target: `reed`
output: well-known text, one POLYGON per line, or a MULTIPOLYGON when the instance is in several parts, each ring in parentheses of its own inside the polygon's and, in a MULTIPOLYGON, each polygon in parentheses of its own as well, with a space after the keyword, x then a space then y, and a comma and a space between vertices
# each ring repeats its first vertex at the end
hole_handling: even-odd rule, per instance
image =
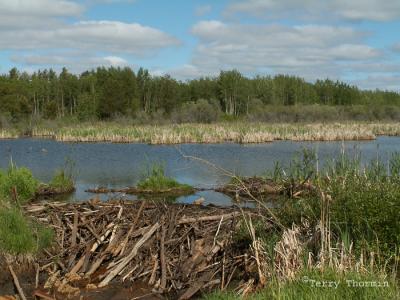
POLYGON ((159 125, 128 125, 106 122, 98 122, 96 123, 86 123, 75 125, 64 126, 56 128, 43 127, 39 126, 32 129, 32 135, 36 137, 52 137, 59 141, 70 142, 105 142, 128 143, 170 144, 193 143, 221 143, 225 142, 244 143, 259 143, 272 142, 278 140, 305 141, 330 141, 353 140, 373 140, 379 135, 400 136, 400 123, 349 123, 305 124, 277 124, 240 122, 208 124, 181 124, 159 125))
POLYGON ((20 135, 16 129, 0 129, 0 139, 9 139, 18 138, 20 135))
MULTIPOLYGON (((317 157, 314 152, 304 151, 303 157, 295 158, 285 170, 278 165, 267 177, 277 183, 285 185, 310 187, 312 192, 292 194, 274 209, 278 220, 283 226, 279 228, 268 223, 259 223, 256 227, 256 234, 249 234, 242 230, 236 231, 234 237, 238 244, 248 243, 256 237, 261 238, 262 246, 258 256, 265 257, 264 262, 267 266, 264 274, 268 279, 264 285, 260 278, 258 285, 253 281, 248 281, 239 288, 229 292, 219 292, 209 295, 205 295, 204 299, 242 299, 243 295, 250 299, 396 299, 400 297, 398 266, 400 259, 398 248, 400 241, 400 228, 397 218, 400 201, 400 154, 394 154, 388 162, 375 161, 363 164, 358 156, 352 158, 343 153, 339 159, 332 161, 319 171, 316 167, 317 157)), ((239 179, 238 184, 246 182, 239 179)))

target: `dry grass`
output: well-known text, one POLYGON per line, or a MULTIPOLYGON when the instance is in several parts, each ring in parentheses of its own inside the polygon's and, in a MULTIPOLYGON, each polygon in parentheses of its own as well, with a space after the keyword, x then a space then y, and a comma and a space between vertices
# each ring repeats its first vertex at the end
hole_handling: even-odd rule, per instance
POLYGON ((14 129, 0 129, 0 139, 9 139, 18 138, 19 136, 18 131, 14 129))
POLYGON ((327 141, 350 140, 373 140, 379 135, 385 135, 396 136, 400 135, 400 123, 344 123, 312 124, 278 124, 256 123, 228 123, 206 124, 152 125, 124 125, 116 123, 97 122, 74 125, 58 128, 38 127, 34 128, 32 134, 37 137, 52 137, 59 141, 72 142, 100 142, 133 143, 138 142, 153 144, 209 143, 233 142, 238 143, 262 143, 280 140, 303 141, 327 141))

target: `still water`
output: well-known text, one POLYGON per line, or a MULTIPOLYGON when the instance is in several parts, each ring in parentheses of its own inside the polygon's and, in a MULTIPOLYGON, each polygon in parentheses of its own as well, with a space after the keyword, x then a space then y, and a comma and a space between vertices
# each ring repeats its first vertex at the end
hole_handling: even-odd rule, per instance
MULTIPOLYGON (((271 170, 277 161, 286 166, 291 159, 305 148, 315 150, 322 165, 325 161, 333 159, 339 155, 343 148, 350 156, 360 152, 363 161, 379 158, 386 162, 393 152, 400 151, 400 137, 380 137, 375 141, 333 142, 300 142, 282 141, 273 143, 240 145, 236 144, 193 144, 171 145, 123 144, 99 143, 65 143, 43 139, 28 139, 0 140, 0 168, 6 168, 11 160, 18 166, 28 167, 38 179, 44 182, 49 181, 57 169, 61 169, 67 161, 73 164, 76 183, 76 191, 68 200, 77 201, 89 199, 92 195, 85 192, 85 189, 99 187, 119 188, 136 185, 151 164, 156 163, 163 164, 168 175, 174 177, 180 182, 203 188, 209 188, 226 182, 230 179, 220 170, 197 160, 184 158, 183 154, 193 156, 204 159, 217 166, 242 176, 262 175, 271 170)), ((231 205, 231 199, 224 195, 211 191, 203 191, 191 196, 177 198, 179 202, 190 202, 200 197, 206 198, 205 204, 212 203, 220 205, 231 205)))

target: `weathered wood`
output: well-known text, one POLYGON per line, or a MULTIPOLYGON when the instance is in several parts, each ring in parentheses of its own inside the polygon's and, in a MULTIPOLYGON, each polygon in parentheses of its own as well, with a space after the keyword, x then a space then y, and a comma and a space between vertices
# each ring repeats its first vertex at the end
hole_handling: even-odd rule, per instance
POLYGON ((165 289, 166 287, 166 264, 165 245, 165 241, 166 229, 164 224, 162 227, 162 231, 160 245, 160 252, 161 272, 161 278, 160 287, 161 289, 165 289))
POLYGON ((222 217, 224 221, 234 218, 241 215, 241 213, 239 212, 232 212, 232 213, 220 215, 210 216, 195 217, 181 218, 178 222, 178 224, 183 224, 200 222, 205 221, 212 221, 221 220, 222 217))
POLYGON ((9 263, 8 267, 11 274, 13 278, 14 284, 18 292, 18 293, 22 300, 26 300, 26 298, 22 289, 19 282, 18 278, 13 269, 11 265, 9 263))
POLYGON ((159 227, 160 226, 158 222, 157 223, 153 225, 150 229, 136 244, 133 248, 129 255, 126 256, 122 261, 122 262, 115 267, 98 286, 103 287, 107 285, 112 279, 122 271, 125 267, 136 255, 139 249, 153 234, 159 227))
POLYGON ((212 273, 205 273, 205 274, 192 284, 191 287, 186 290, 179 298, 179 300, 187 300, 192 298, 207 282, 211 280, 212 276, 212 273))

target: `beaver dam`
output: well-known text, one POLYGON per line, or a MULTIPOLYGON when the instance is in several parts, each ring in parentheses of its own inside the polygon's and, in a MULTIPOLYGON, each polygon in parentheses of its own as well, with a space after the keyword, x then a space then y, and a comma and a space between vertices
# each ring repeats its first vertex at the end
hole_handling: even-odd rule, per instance
MULTIPOLYGON (((142 296, 158 298, 168 297, 182 299, 189 299, 196 295, 215 289, 245 289, 259 280, 257 253, 248 246, 242 247, 233 242, 233 232, 237 231, 243 214, 256 219, 258 214, 255 210, 242 211, 236 208, 225 208, 144 202, 103 202, 92 200, 86 203, 70 204, 57 202, 26 205, 25 210, 28 215, 53 228, 56 233, 56 243, 36 260, 37 264, 31 278, 22 277, 25 281, 19 283, 27 295, 35 296, 41 299, 91 299, 95 294, 97 300, 104 293, 105 300, 115 288, 116 293, 112 299, 135 299, 142 296), (117 297, 120 292, 125 294, 121 298, 117 297)), ((15 269, 27 271, 17 263, 15 269)))

